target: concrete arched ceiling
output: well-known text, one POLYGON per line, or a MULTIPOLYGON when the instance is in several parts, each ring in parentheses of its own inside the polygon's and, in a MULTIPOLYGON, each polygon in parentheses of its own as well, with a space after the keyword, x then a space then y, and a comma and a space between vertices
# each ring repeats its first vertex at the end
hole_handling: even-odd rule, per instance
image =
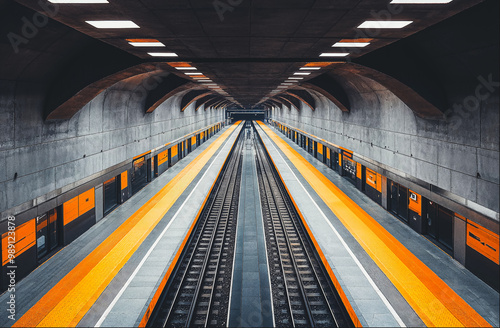
MULTIPOLYGON (((129 0, 113 1, 105 5, 50 5, 44 0, 0 0, 0 16, 4 38, 0 45, 0 61, 8 64, 0 66, 0 80, 33 83, 46 94, 45 118, 69 118, 87 100, 113 83, 159 69, 171 73, 153 89, 149 90, 145 111, 150 112, 175 93, 201 88, 193 79, 167 64, 165 58, 156 59, 147 54, 155 49, 132 48, 126 38, 156 38, 179 56, 169 61, 190 63, 220 87, 218 94, 233 103, 251 107, 271 96, 270 92, 300 68, 309 63, 324 61, 318 54, 332 51, 331 45, 341 39, 360 37, 357 25, 370 18, 371 12, 380 13, 389 12, 399 19, 410 19, 414 22, 405 29, 372 32, 370 45, 352 52, 347 60, 330 64, 304 78, 296 89, 318 92, 334 102, 343 110, 349 111, 349 98, 344 95, 347 86, 339 82, 351 76, 362 76, 372 79, 390 90, 402 100, 421 118, 438 118, 461 94, 477 87, 479 78, 498 81, 498 0, 456 0, 441 6, 389 6, 386 0, 343 1, 341 6, 337 3, 308 1, 243 4, 223 14, 223 20, 217 11, 199 3, 186 3, 181 9, 159 0, 141 2, 129 0), (131 19, 141 27, 135 30, 98 30, 84 22, 89 17, 102 18, 103 9, 117 19, 131 19), (37 24, 31 34, 26 32, 30 23, 37 24), (268 16, 269 9, 274 13, 272 19, 268 16), (391 13, 398 8, 404 10, 391 13)), ((291 94, 286 97, 302 101, 314 108, 306 94, 291 94)))

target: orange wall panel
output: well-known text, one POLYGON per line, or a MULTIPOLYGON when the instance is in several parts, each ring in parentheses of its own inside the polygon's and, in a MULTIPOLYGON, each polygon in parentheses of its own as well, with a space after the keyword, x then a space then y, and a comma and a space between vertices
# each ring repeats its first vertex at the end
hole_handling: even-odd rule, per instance
POLYGON ((95 207, 95 192, 94 188, 91 189, 79 195, 79 216, 80 216, 86 213, 95 207))
POLYGON ((77 218, 79 215, 78 204, 79 206, 78 197, 78 196, 71 199, 63 204, 63 217, 64 225, 65 225, 77 218))
POLYGON ((411 190, 409 190, 409 209, 415 212, 420 216, 422 215, 422 207, 421 196, 415 192, 411 190), (411 198, 412 196, 413 193, 415 195, 415 199, 411 198))
POLYGON ((162 152, 157 155, 158 157, 158 165, 161 165, 167 161, 168 161, 168 150, 166 150, 162 152))
POLYGON ((499 263, 499 238, 498 234, 496 234, 478 225, 467 223, 467 245, 483 255, 494 262, 498 265, 499 263))
POLYGON ((373 188, 374 188, 378 190, 378 178, 377 173, 372 170, 368 168, 366 168, 366 183, 373 188))
POLYGON ((120 176, 121 182, 121 188, 122 190, 126 188, 128 185, 128 172, 126 171, 124 172, 122 172, 120 176))
POLYGON ((9 232, 2 234, 2 265, 6 265, 9 261, 8 252, 9 248, 9 244, 13 244, 15 251, 15 256, 17 257, 36 244, 36 219, 33 219, 19 226, 15 227, 14 236, 10 235, 11 239, 9 241, 9 232))

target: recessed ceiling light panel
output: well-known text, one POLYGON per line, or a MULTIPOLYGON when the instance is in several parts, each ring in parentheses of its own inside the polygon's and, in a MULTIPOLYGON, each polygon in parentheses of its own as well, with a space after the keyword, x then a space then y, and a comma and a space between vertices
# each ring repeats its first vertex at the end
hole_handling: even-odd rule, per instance
POLYGON ((334 47, 365 47, 371 43, 368 42, 338 42, 331 46, 334 47))
POLYGON ((295 72, 294 75, 309 75, 312 73, 310 72, 295 72))
POLYGON ((109 3, 108 0, 47 0, 51 3, 60 4, 94 4, 109 3))
POLYGON ((398 28, 402 28, 412 23, 414 21, 387 21, 384 20, 380 21, 366 21, 357 27, 360 28, 370 28, 389 29, 394 28, 394 29, 398 28))
POLYGON ((102 29, 111 29, 140 28, 139 26, 132 21, 128 20, 101 20, 97 21, 87 21, 85 22, 97 28, 102 29))
POLYGON ((348 53, 322 53, 321 55, 320 53, 320 57, 344 57, 350 54, 348 53))
POLYGON ((446 4, 451 2, 453 0, 393 0, 389 3, 394 4, 446 4))
POLYGON ((156 52, 158 53, 152 52, 147 53, 151 56, 156 57, 177 57, 179 56, 175 53, 171 52, 156 52))
POLYGON ((158 41, 159 42, 129 42, 129 44, 135 47, 164 47, 166 46, 162 43, 158 41))
POLYGON ((318 70, 322 68, 320 67, 307 66, 305 67, 301 67, 300 70, 318 70))

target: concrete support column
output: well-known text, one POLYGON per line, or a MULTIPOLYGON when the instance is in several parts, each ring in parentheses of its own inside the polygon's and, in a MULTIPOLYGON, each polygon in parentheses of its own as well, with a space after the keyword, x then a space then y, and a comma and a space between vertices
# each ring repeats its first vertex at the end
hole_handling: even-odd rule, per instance
POLYGON ((466 250, 466 222, 460 218, 455 216, 454 218, 453 231, 453 241, 454 243, 453 248, 454 256, 455 260, 465 266, 466 250))
POLYGON ((101 184, 95 187, 95 198, 96 222, 98 222, 102 219, 104 215, 103 208, 104 204, 103 185, 101 184))

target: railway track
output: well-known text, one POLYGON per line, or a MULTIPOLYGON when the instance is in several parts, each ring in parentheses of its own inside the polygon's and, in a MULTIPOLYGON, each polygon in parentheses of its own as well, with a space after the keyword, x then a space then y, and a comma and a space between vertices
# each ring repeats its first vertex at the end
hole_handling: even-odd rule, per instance
MULTIPOLYGON (((239 195, 241 181, 243 134, 241 132, 214 186, 176 266, 148 322, 148 327, 186 327, 227 326, 235 245, 239 195)), ((255 139, 257 171, 264 223, 266 244, 271 285, 274 320, 276 327, 338 327, 353 326, 319 257, 282 182, 257 134, 255 139)))
POLYGON ((309 237, 293 204, 260 139, 256 143, 257 156, 256 160, 266 239, 275 321, 277 327, 340 327, 353 326, 341 301, 309 237))
POLYGON ((243 142, 236 142, 214 186, 210 195, 177 265, 159 300, 157 307, 148 322, 149 327, 172 327, 227 326, 228 307, 236 231, 236 224, 241 176, 241 149, 243 142))

